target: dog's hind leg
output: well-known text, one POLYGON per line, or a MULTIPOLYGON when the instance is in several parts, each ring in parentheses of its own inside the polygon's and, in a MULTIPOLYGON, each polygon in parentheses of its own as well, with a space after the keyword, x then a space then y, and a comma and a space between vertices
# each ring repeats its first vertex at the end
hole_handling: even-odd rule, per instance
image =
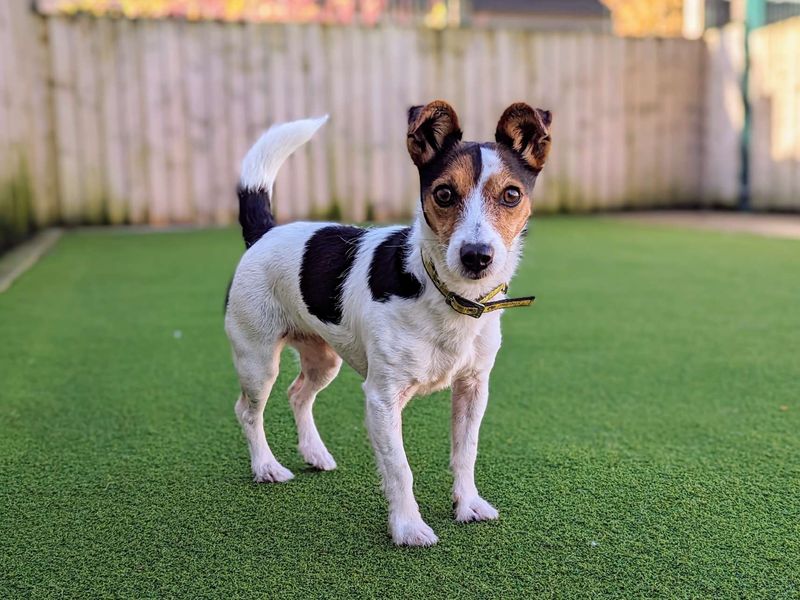
POLYGON ((239 378, 242 392, 235 405, 235 411, 241 425, 249 446, 252 470, 256 482, 284 482, 293 478, 293 474, 276 460, 266 440, 263 421, 263 412, 273 386, 278 374, 280 355, 285 340, 281 338, 254 341, 251 337, 244 334, 232 336, 234 351, 234 361, 239 378))
POLYGON ((290 339, 290 344, 300 352, 301 372, 289 388, 288 394, 298 431, 298 449, 306 462, 319 470, 332 470, 336 468, 336 462, 327 449, 319 434, 314 421, 312 409, 317 394, 331 383, 340 370, 342 360, 326 342, 316 337, 290 339))

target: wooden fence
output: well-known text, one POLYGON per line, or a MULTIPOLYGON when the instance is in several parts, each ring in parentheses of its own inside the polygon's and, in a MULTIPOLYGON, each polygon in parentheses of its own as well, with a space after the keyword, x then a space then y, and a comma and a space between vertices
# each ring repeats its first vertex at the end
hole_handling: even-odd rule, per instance
POLYGON ((752 124, 750 153, 752 204, 756 209, 800 210, 800 17, 767 26, 752 32, 750 37, 751 61, 750 93, 752 112, 752 124))
POLYGON ((46 25, 44 20, 33 16, 24 2, 0 2, 0 251, 32 228, 56 222, 60 219, 58 190, 56 175, 56 154, 53 117, 52 88, 50 80, 50 51, 46 41, 46 25))
POLYGON ((707 56, 705 82, 705 113, 702 126, 703 149, 701 198, 705 204, 734 208, 741 202, 741 138, 744 122, 745 109, 742 94, 742 78, 745 61, 744 54, 744 26, 740 24, 728 24, 722 28, 708 30, 704 36, 707 56))
POLYGON ((30 12, 23 2, 1 2, 0 15, 0 219, 14 227, 52 223, 227 223, 235 218, 235 184, 239 161, 251 142, 272 122, 330 112, 331 120, 320 135, 288 161, 277 182, 275 209, 280 220, 333 216, 352 221, 406 218, 415 207, 418 181, 405 149, 406 108, 441 96, 455 105, 468 139, 491 140, 498 116, 511 101, 523 100, 554 110, 554 149, 535 196, 539 210, 572 211, 693 204, 703 201, 704 119, 707 112, 706 47, 703 41, 626 39, 592 33, 553 33, 466 29, 441 31, 399 27, 353 28, 313 25, 268 25, 45 17, 30 12))

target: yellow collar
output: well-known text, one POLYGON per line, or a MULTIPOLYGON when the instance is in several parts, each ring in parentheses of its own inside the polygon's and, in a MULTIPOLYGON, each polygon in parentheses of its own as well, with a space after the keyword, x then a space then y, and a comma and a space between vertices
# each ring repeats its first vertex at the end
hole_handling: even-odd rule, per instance
POLYGON ((535 300, 534 296, 523 297, 492 301, 489 301, 500 293, 507 293, 508 285, 503 283, 494 288, 476 301, 470 300, 450 291, 438 276, 433 263, 422 254, 422 262, 429 277, 439 291, 444 297, 447 304, 456 312, 478 319, 484 313, 509 308, 530 306, 535 300))

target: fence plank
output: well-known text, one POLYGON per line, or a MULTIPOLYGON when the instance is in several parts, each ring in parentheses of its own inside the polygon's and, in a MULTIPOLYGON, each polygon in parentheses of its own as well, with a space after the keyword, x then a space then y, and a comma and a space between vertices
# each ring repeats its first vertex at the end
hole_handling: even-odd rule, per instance
POLYGON ((164 67, 164 59, 162 55, 161 24, 153 21, 140 24, 143 46, 142 65, 143 69, 144 93, 146 120, 146 155, 149 174, 149 187, 148 218, 151 225, 166 225, 170 219, 170 193, 167 170, 168 142, 164 135, 166 127, 167 112, 165 88, 168 84, 164 67))
POLYGON ((104 137, 103 144, 105 148, 103 166, 107 180, 106 199, 106 213, 110 224, 119 224, 125 222, 127 210, 125 199, 127 191, 127 147, 122 131, 123 110, 121 106, 120 94, 122 85, 120 78, 121 69, 119 53, 118 32, 118 21, 106 20, 98 20, 96 24, 100 50, 99 59, 100 83, 102 87, 102 102, 101 111, 104 137))
POLYGON ((574 199, 576 207, 580 210, 590 210, 594 201, 593 196, 599 187, 596 173, 598 161, 594 153, 597 142, 600 138, 598 131, 599 115, 606 115, 600 103, 601 97, 598 87, 599 76, 602 72, 597 59, 598 47, 594 42, 595 37, 588 33, 580 33, 576 39, 576 56, 577 60, 576 81, 576 144, 574 149, 576 170, 573 181, 576 192, 574 199))
MULTIPOLYGON (((420 68, 420 62, 418 58, 420 50, 419 38, 415 32, 409 29, 402 29, 402 47, 408 49, 410 58, 405 59, 405 72, 407 76, 407 82, 404 109, 425 101, 421 87, 422 83, 420 68)), ((411 161, 407 151, 406 139, 407 127, 407 114, 404 110, 401 128, 402 130, 401 147, 403 180, 404 184, 403 189, 402 207, 405 209, 402 214, 414 214, 419 206, 420 194, 418 177, 416 169, 411 161)))
POLYGON ((105 172, 103 161, 105 150, 103 141, 102 120, 98 118, 101 106, 99 74, 97 70, 96 59, 102 51, 99 45, 97 22, 86 16, 77 17, 78 28, 77 34, 74 38, 75 66, 77 85, 78 146, 81 159, 83 185, 82 189, 84 210, 84 218, 90 223, 104 222, 107 196, 105 172))
POLYGON ((188 27, 182 39, 182 48, 185 59, 185 69, 182 77, 187 124, 186 134, 188 143, 189 180, 195 223, 206 225, 214 222, 215 210, 213 198, 214 180, 213 174, 214 162, 212 154, 211 111, 207 77, 207 48, 204 27, 188 27))
POLYGON ((4 135, 0 141, 0 236, 0 251, 10 244, 18 237, 26 233, 29 225, 29 200, 25 189, 27 181, 27 166, 24 160, 24 135, 22 127, 25 112, 22 104, 23 94, 15 83, 16 67, 22 59, 17 50, 15 42, 15 18, 14 11, 10 3, 0 7, 0 66, 0 75, 4 81, 0 81, 0 123, 4 135))
POLYGON ((384 125, 386 101, 386 88, 389 80, 383 78, 383 66, 385 62, 383 50, 384 31, 380 29, 368 30, 366 37, 367 67, 367 81, 371 82, 367 89, 366 96, 369 111, 364 116, 368 126, 367 138, 370 150, 366 155, 368 186, 368 200, 372 208, 372 219, 385 222, 391 218, 392 212, 388 197, 389 188, 386 184, 388 162, 387 153, 387 130, 384 125))
POLYGON ((227 120, 228 138, 228 149, 225 157, 226 164, 227 181, 224 185, 228 192, 218 200, 226 207, 227 215, 233 216, 235 183, 239 173, 239 164, 255 137, 254 133, 248 132, 248 93, 245 66, 246 51, 245 44, 245 30, 242 24, 225 25, 224 58, 226 80, 225 91, 226 101, 225 112, 227 120))
POLYGON ((195 219, 190 193, 187 139, 188 134, 187 113, 182 84, 186 71, 186 61, 183 51, 182 39, 188 34, 189 25, 184 22, 168 23, 160 28, 160 40, 164 64, 163 78, 165 111, 167 116, 164 133, 166 157, 166 174, 169 192, 170 221, 174 223, 190 223, 195 219))
POLYGON ((408 212, 407 207, 411 193, 408 189, 409 182, 404 167, 408 161, 405 147, 406 131, 406 112, 411 103, 405 93, 405 68, 403 64, 404 56, 401 34, 397 27, 389 27, 385 29, 387 54, 386 59, 386 78, 388 92, 386 96, 386 111, 380 122, 386 133, 386 174, 384 182, 386 188, 386 201, 390 219, 403 218, 408 212))
POLYGON ((598 47, 597 66, 599 82, 598 98, 599 108, 599 113, 606 116, 598 122, 598 137, 595 141, 593 155, 597 169, 597 187, 595 204, 597 208, 603 210, 608 207, 611 197, 613 151, 612 140, 614 129, 614 109, 613 102, 614 94, 611 88, 612 73, 615 67, 611 39, 604 36, 599 39, 598 47))
POLYGON ((703 178, 705 187, 704 194, 706 202, 717 205, 736 205, 740 168, 739 143, 743 122, 743 106, 739 89, 744 58, 741 50, 743 27, 738 25, 729 25, 722 29, 707 32, 705 36, 708 52, 708 80, 705 114, 706 121, 704 130, 706 134, 703 178))
MULTIPOLYGON (((703 191, 704 174, 703 167, 705 162, 704 151, 705 144, 702 137, 706 122, 706 116, 703 93, 695 94, 682 94, 685 108, 682 109, 682 132, 686 140, 682 154, 683 162, 680 181, 684 196, 694 203, 701 199, 703 191)), ((704 90, 707 82, 707 58, 702 44, 683 45, 686 64, 690 67, 685 70, 688 80, 685 89, 694 90, 704 90)))
POLYGON ((14 77, 18 88, 22 85, 26 96, 25 103, 24 125, 25 137, 23 143, 28 176, 31 205, 30 217, 36 226, 43 226, 58 220, 57 189, 52 91, 50 80, 51 67, 48 49, 47 28, 45 19, 34 13, 28 5, 21 3, 11 3, 16 26, 14 36, 18 52, 18 67, 25 75, 14 77))
POLYGON ((349 133, 349 118, 347 107, 349 100, 345 81, 347 65, 346 42, 344 31, 341 27, 332 27, 327 30, 326 40, 328 44, 327 52, 329 59, 328 95, 330 102, 331 121, 328 125, 327 149, 329 170, 332 192, 331 208, 336 211, 341 211, 345 218, 352 216, 343 210, 349 204, 350 192, 350 182, 348 176, 349 166, 347 141, 349 133))
POLYGON ((369 207, 366 195, 366 173, 367 165, 366 156, 368 151, 365 113, 367 109, 367 82, 365 76, 366 51, 363 30, 355 30, 350 32, 349 49, 350 78, 349 119, 348 137, 352 140, 348 149, 348 157, 351 165, 349 169, 351 183, 350 192, 349 219, 356 222, 366 220, 369 215, 369 207))
MULTIPOLYGON (((306 107, 308 99, 305 74, 305 50, 301 27, 297 25, 289 25, 286 30, 286 49, 289 102, 288 103, 288 118, 293 120, 310 116, 306 107)), ((295 220, 308 217, 312 209, 309 180, 313 176, 309 169, 309 143, 297 149, 288 161, 288 172, 290 185, 286 198, 291 208, 291 219, 295 220)))
POLYGON ((559 49, 563 58, 560 63, 563 72, 562 81, 562 93, 564 94, 565 120, 562 136, 562 143, 572 149, 565 157, 562 153, 561 161, 564 166, 561 207, 571 211, 577 208, 580 172, 579 153, 580 134, 579 130, 580 108, 580 101, 583 91, 580 87, 579 77, 580 61, 578 54, 578 35, 573 32, 563 36, 559 36, 559 49))
MULTIPOLYGON (((800 70, 797 65, 797 57, 800 56, 800 32, 796 28, 791 36, 790 34, 791 46, 789 52, 789 60, 794 62, 792 85, 790 91, 791 99, 790 101, 793 107, 792 112, 794 116, 794 151, 790 161, 793 173, 793 185, 791 197, 791 202, 787 203, 785 208, 790 209, 800 207, 800 172, 800 70)), ((800 29, 800 23, 798 23, 798 29, 800 29)))
POLYGON ((55 90, 56 152, 59 176, 60 215, 66 223, 78 223, 86 218, 83 205, 83 189, 81 183, 83 171, 78 152, 78 142, 79 136, 78 123, 76 79, 74 67, 75 58, 73 41, 77 33, 74 23, 64 18, 55 17, 48 19, 51 48, 51 60, 53 68, 53 83, 55 90))
MULTIPOLYGON (((307 116, 318 117, 329 113, 330 111, 325 93, 327 89, 328 66, 328 59, 323 42, 322 29, 318 24, 307 27, 304 46, 307 50, 308 72, 308 91, 307 116)), ((329 125, 325 125, 312 143, 308 147, 309 168, 311 172, 310 182, 312 205, 312 217, 321 218, 328 213, 331 200, 329 176, 326 160, 325 150, 329 133, 329 125)))
POLYGON ((210 201, 213 209, 215 223, 224 224, 231 222, 232 218, 230 209, 233 202, 234 184, 238 175, 238 161, 233 158, 228 140, 230 133, 226 119, 227 101, 224 52, 225 53, 224 25, 217 23, 203 24, 207 42, 207 91, 211 108, 209 125, 211 141, 210 145, 213 163, 210 201))
POLYGON ((775 100, 777 105, 778 117, 776 131, 777 132, 774 156, 778 165, 777 189, 775 196, 775 208, 784 209, 792 205, 795 201, 793 195, 795 166, 794 161, 794 139, 797 134, 797 115, 793 96, 797 69, 797 55, 793 53, 795 36, 783 35, 781 29, 775 31, 778 43, 778 56, 774 66, 777 70, 776 77, 776 89, 775 100))
POLYGON ((768 193, 769 185, 769 128, 770 116, 769 112, 771 108, 768 98, 767 73, 764 68, 767 63, 767 41, 762 32, 757 35, 752 35, 750 41, 750 58, 752 66, 752 74, 749 80, 749 88, 748 93, 751 105, 751 140, 749 156, 750 172, 750 186, 751 200, 754 206, 758 207, 768 193))
POLYGON ((150 194, 150 174, 147 156, 147 134, 148 128, 145 110, 145 92, 143 59, 141 49, 143 45, 143 27, 141 22, 122 20, 119 23, 120 82, 121 90, 119 97, 122 109, 121 128, 126 150, 127 176, 126 180, 127 198, 127 221, 134 224, 142 224, 148 221, 150 194))
MULTIPOLYGON (((289 69, 288 64, 286 30, 278 26, 269 26, 270 65, 275 81, 272 88, 270 97, 274 108, 274 116, 275 122, 284 122, 290 119, 290 98, 288 89, 289 69)), ((274 186, 274 197, 273 208, 279 221, 288 221, 293 219, 293 208, 291 199, 294 163, 290 160, 283 166, 274 186)))
MULTIPOLYGON (((13 36, 12 29, 12 22, 9 3, 0 3, 0 130, 6 132, 10 131, 12 120, 11 105, 12 92, 11 88, 14 75, 12 45, 13 36)), ((11 136, 7 133, 0 140, 0 185, 4 185, 6 181, 12 177, 15 171, 10 164, 11 148, 11 136)), ((0 201, 4 203, 9 201, 4 192, 0 192, 3 196, 0 201)), ((4 217, 4 213, 0 213, 0 217, 4 217)), ((0 210, 8 210, 1 207, 0 210)))

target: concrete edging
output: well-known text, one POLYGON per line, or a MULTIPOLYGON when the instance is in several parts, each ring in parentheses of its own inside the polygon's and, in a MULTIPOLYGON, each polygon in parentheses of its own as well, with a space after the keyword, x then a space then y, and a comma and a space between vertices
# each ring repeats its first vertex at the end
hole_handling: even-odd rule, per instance
POLYGON ((31 239, 10 250, 0 258, 0 294, 8 290, 17 279, 33 266, 53 247, 63 234, 63 230, 59 228, 50 228, 38 233, 31 239))

